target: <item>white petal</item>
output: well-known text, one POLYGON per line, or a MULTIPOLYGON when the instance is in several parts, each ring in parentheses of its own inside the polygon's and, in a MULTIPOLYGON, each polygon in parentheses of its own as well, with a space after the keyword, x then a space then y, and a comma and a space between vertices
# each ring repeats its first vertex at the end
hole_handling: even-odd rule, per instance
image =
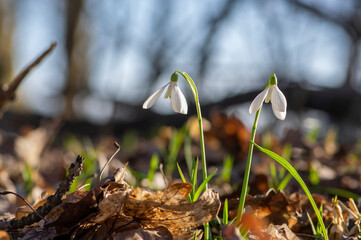
POLYGON ((166 92, 164 96, 165 100, 167 98, 171 98, 171 95, 174 89, 177 84, 176 82, 170 82, 166 92))
POLYGON ((175 83, 174 88, 171 94, 171 106, 174 111, 183 114, 187 114, 188 108, 187 102, 183 94, 179 88, 177 84, 176 85, 175 83))
POLYGON ((261 106, 266 97, 269 90, 269 88, 268 88, 264 90, 259 94, 258 94, 252 102, 249 109, 249 113, 252 114, 256 113, 261 106))
POLYGON ((271 101, 272 107, 275 111, 282 112, 286 112, 287 104, 286 98, 276 85, 274 86, 273 87, 273 91, 271 97, 271 101))
POLYGON ((162 87, 155 92, 149 97, 148 98, 144 103, 143 105, 143 109, 147 109, 153 106, 154 104, 159 98, 162 93, 169 83, 168 83, 162 87))
POLYGON ((273 112, 276 117, 281 120, 284 120, 286 116, 286 111, 282 112, 277 111, 272 107, 273 112))
POLYGON ((274 86, 270 85, 272 86, 269 86, 269 90, 268 91, 265 99, 265 103, 269 103, 270 99, 271 101, 271 96, 274 89, 274 86))

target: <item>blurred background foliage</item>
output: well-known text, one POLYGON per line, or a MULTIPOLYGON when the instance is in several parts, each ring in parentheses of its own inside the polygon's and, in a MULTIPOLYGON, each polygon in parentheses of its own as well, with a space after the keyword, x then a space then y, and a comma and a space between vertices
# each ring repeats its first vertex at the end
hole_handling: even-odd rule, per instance
MULTIPOLYGON (((264 86, 273 72, 277 74, 280 86, 288 100, 288 116, 283 124, 283 128, 299 125, 307 129, 326 128, 335 123, 341 130, 340 138, 344 136, 359 138, 360 134, 361 110, 359 106, 361 79, 361 2, 357 0, 273 0, 212 0, 206 1, 172 0, 125 1, 109 0, 100 2, 93 0, 61 1, 39 0, 2 0, 0 6, 0 83, 6 84, 22 69, 53 42, 59 43, 56 50, 24 80, 10 112, 5 113, 5 119, 15 113, 29 114, 44 117, 62 116, 69 121, 83 121, 99 125, 121 123, 146 127, 154 123, 153 119, 157 118, 160 124, 174 124, 180 126, 185 122, 186 117, 173 116, 168 101, 160 101, 150 110, 142 110, 141 105, 148 95, 169 81, 170 75, 176 70, 186 71, 195 80, 199 90, 204 116, 208 117, 214 108, 224 110, 241 118, 249 126, 253 117, 247 114, 249 103, 264 86)), ((192 97, 187 85, 181 79, 180 86, 192 105, 192 97)), ((261 121, 261 125, 277 124, 273 116, 267 121, 261 121)), ((265 108, 264 114, 271 113, 270 108, 265 108)), ((194 108, 190 107, 190 114, 194 114, 194 108)))

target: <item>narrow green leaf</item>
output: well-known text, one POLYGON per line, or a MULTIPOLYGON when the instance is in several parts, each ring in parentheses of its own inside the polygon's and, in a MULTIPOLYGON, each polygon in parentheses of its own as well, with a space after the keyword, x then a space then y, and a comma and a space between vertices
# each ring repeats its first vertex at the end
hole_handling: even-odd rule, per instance
POLYGON ((197 240, 197 228, 194 234, 193 240, 197 240))
POLYGON ((223 213, 223 224, 224 226, 228 224, 228 199, 226 198, 224 202, 223 213))
POLYGON ((310 223, 313 235, 317 235, 316 229, 314 225, 311 217, 308 212, 306 212, 308 219, 310 223))
POLYGON ((182 182, 185 183, 186 183, 186 181, 182 171, 178 163, 177 162, 177 166, 182 182))
POLYGON ((288 161, 283 158, 275 153, 267 149, 261 147, 252 141, 251 141, 260 151, 266 154, 271 157, 278 162, 289 171, 290 174, 295 178, 302 188, 307 196, 314 210, 322 229, 323 237, 327 240, 328 240, 327 231, 324 224, 322 217, 316 204, 311 194, 306 185, 300 176, 297 172, 288 161))
POLYGON ((216 170, 210 174, 202 183, 199 187, 194 195, 193 201, 196 201, 200 195, 203 190, 205 186, 213 176, 216 172, 218 170, 216 170))
POLYGON ((277 187, 279 184, 279 180, 277 174, 276 167, 274 163, 275 162, 270 162, 270 173, 272 180, 272 184, 273 186, 271 187, 277 188, 277 187))
POLYGON ((159 162, 159 158, 157 154, 153 154, 150 161, 150 165, 147 178, 148 180, 148 186, 152 186, 154 180, 154 176, 158 168, 159 162))
POLYGON ((191 192, 192 200, 194 197, 194 195, 196 191, 197 184, 197 180, 198 164, 198 160, 199 160, 197 157, 195 161, 193 161, 191 172, 191 183, 193 186, 193 188, 191 192))
MULTIPOLYGON (((279 184, 276 189, 278 190, 276 191, 283 190, 284 190, 287 185, 292 178, 292 175, 288 173, 282 180, 279 184)), ((282 169, 284 169, 283 167, 282 169)))
POLYGON ((231 178, 231 175, 234 162, 234 158, 232 156, 228 155, 224 158, 222 171, 221 176, 221 177, 224 182, 230 182, 231 178))

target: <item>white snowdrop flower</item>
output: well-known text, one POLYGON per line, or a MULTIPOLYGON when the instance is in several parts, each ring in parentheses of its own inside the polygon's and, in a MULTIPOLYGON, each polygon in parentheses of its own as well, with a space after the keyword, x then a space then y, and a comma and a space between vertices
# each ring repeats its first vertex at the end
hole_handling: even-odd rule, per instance
POLYGON ((273 112, 278 119, 283 120, 285 119, 286 115, 287 102, 285 97, 284 95, 279 89, 277 85, 277 78, 275 74, 273 74, 271 78, 269 86, 265 89, 259 94, 256 97, 251 104, 249 109, 249 113, 252 114, 256 113, 262 105, 264 100, 266 103, 271 102, 273 112))
POLYGON ((172 106, 173 111, 183 114, 187 114, 188 108, 187 102, 183 94, 179 88, 177 82, 178 76, 173 74, 171 78, 171 82, 168 83, 159 89, 155 92, 145 101, 143 105, 143 109, 146 109, 151 108, 161 95, 166 87, 168 86, 167 90, 164 96, 164 98, 170 98, 171 108, 172 106))

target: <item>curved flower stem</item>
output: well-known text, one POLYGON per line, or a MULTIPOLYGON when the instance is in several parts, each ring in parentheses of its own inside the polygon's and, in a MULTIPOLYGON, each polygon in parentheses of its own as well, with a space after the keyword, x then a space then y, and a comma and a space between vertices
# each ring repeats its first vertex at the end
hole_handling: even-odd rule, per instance
POLYGON ((253 152, 254 146, 253 141, 254 143, 259 116, 262 108, 262 104, 261 106, 257 112, 255 118, 254 123, 252 128, 251 141, 249 148, 248 156, 246 166, 244 178, 242 188, 237 215, 236 220, 236 224, 237 228, 240 225, 244 207, 245 203, 246 196, 248 188, 248 184, 251 166, 253 152))
MULTIPOLYGON (((191 77, 186 73, 185 72, 175 71, 175 73, 178 73, 184 77, 191 89, 194 97, 196 108, 199 126, 199 132, 200 140, 201 152, 202 166, 203 176, 203 180, 204 182, 207 178, 207 168, 206 161, 205 146, 203 128, 202 118, 200 105, 198 96, 198 92, 195 84, 191 77)), ((208 240, 209 239, 210 231, 209 223, 205 223, 204 226, 204 239, 208 240)), ((205 190, 209 189, 208 188, 208 183, 206 183, 204 189, 205 190)))
MULTIPOLYGON (((182 75, 185 79, 189 85, 193 93, 196 106, 198 120, 199 126, 200 141, 201 149, 202 168, 203 172, 203 179, 204 181, 207 177, 206 157, 205 152, 205 147, 204 138, 203 127, 201 111, 198 95, 198 92, 196 86, 194 82, 188 74, 184 72, 176 71, 176 73, 178 73, 182 75)), ((208 188, 208 184, 205 185, 205 190, 209 189, 208 188)))

